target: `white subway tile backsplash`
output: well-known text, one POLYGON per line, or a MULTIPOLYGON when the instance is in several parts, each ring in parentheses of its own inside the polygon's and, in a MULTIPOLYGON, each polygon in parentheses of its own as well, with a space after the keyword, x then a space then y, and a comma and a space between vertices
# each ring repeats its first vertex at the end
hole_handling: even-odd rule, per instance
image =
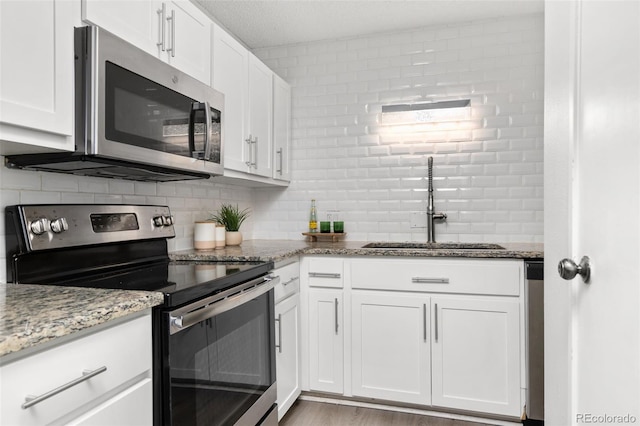
MULTIPOLYGON (((283 214, 291 210, 290 200, 307 200, 316 195, 320 210, 336 203, 351 222, 349 239, 381 239, 424 240, 426 231, 409 228, 409 213, 426 209, 426 157, 434 156, 435 166, 436 210, 448 212, 448 223, 438 225, 440 239, 490 241, 542 241, 542 208, 543 18, 536 15, 465 23, 330 42, 319 42, 285 47, 288 55, 283 55, 281 46, 275 54, 269 48, 255 52, 264 57, 285 56, 290 59, 286 65, 280 60, 275 71, 296 76, 288 79, 293 87, 293 174, 295 183, 277 200, 268 202, 270 209, 283 214), (472 120, 458 124, 406 126, 403 131, 378 124, 382 104, 436 101, 469 97, 472 101, 472 120), (314 68, 335 76, 335 81, 325 74, 322 84, 304 64, 314 64, 314 68), (326 142, 346 148, 341 151, 315 149, 326 142), (312 171, 332 169, 324 178, 312 171), (344 91, 344 83, 349 97, 330 97, 344 91), (321 185, 323 178, 333 185, 321 185), (338 51, 336 42, 345 49, 338 51), (337 63, 328 64, 329 57, 337 63), (326 113, 331 108, 339 112, 326 113)), ((301 202, 300 228, 305 229, 307 202, 301 202)), ((290 227, 280 233, 276 231, 268 235, 287 235, 290 227)))

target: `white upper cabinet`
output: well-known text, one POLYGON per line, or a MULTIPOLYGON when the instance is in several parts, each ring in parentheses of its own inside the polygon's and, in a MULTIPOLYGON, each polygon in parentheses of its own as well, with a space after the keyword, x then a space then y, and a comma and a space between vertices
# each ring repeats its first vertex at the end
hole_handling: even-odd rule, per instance
POLYGON ((75 3, 63 0, 43 0, 36 2, 14 1, 0 1, 0 124, 0 154, 17 153, 46 149, 73 150, 73 142, 74 44, 73 40, 75 3))
POLYGON ((244 134, 248 126, 246 114, 248 99, 247 93, 248 87, 248 63, 249 53, 247 49, 221 28, 214 24, 213 35, 213 88, 225 94, 224 123, 224 163, 225 169, 241 171, 248 171, 248 159, 249 145, 244 141, 249 136, 244 134))
POLYGON ((133 1, 82 0, 82 20, 101 27, 149 53, 169 63, 182 71, 207 84, 211 84, 211 20, 193 4, 186 0, 177 0, 160 2, 147 0, 133 1))
POLYGON ((261 61, 226 31, 214 24, 213 31, 212 79, 214 88, 225 94, 224 138, 225 142, 224 155, 225 177, 248 180, 266 184, 286 185, 289 179, 288 150, 290 135, 290 87, 280 79, 261 61), (273 145, 277 137, 278 147, 273 145))
POLYGON ((272 177, 272 154, 273 150, 272 135, 273 116, 272 71, 254 55, 249 54, 249 123, 250 155, 250 172, 261 176, 272 177))
POLYGON ((290 154, 291 132, 291 88, 289 84, 274 73, 273 78, 273 143, 274 147, 273 168, 273 178, 286 181, 290 181, 290 154))

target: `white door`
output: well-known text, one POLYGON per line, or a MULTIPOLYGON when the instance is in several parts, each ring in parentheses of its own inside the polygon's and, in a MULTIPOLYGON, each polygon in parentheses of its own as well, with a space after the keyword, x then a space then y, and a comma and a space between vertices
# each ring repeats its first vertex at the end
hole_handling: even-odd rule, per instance
POLYGON ((640 2, 567 2, 547 1, 545 5, 545 349, 545 420, 547 425, 635 423, 640 421, 640 281, 637 269, 639 264, 640 177, 639 170, 640 122, 640 2), (579 275, 569 282, 560 278, 556 269, 559 260, 566 257, 578 262, 586 254, 592 260, 591 283, 585 284, 579 275))
POLYGON ((272 155, 273 149, 272 144, 273 100, 272 80, 273 72, 254 55, 250 55, 249 58, 248 82, 249 86, 249 130, 252 141, 251 165, 250 172, 261 176, 272 177, 272 155))
POLYGON ((516 297, 454 296, 435 296, 431 298, 433 317, 432 350, 432 402, 434 406, 462 409, 518 417, 522 411, 520 396, 520 328, 519 301, 516 297))
POLYGON ((214 24, 213 29, 213 49, 212 58, 213 88, 225 94, 224 125, 223 129, 224 147, 224 168, 244 172, 250 171, 247 164, 249 160, 248 146, 246 142, 248 135, 246 129, 248 125, 247 116, 248 101, 247 97, 248 75, 248 50, 221 28, 214 24))
POLYGON ((300 366, 301 357, 300 348, 300 294, 295 294, 276 304, 275 311, 277 335, 276 364, 278 416, 279 420, 283 417, 301 393, 300 366))
POLYGON ((409 293, 354 291, 352 297, 352 395, 426 405, 431 403, 430 326, 430 300, 428 296, 409 293))
POLYGON ((342 290, 322 289, 309 289, 309 386, 311 390, 343 394, 343 389, 344 361, 343 363, 344 347, 342 290))

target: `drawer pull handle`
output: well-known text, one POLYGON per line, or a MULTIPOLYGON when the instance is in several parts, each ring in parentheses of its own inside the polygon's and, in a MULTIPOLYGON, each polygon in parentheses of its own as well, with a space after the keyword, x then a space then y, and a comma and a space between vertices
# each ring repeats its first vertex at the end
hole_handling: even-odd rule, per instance
POLYGON ((279 344, 276 345, 276 349, 277 348, 279 353, 282 353, 282 327, 281 314, 278 314, 278 316, 275 320, 278 324, 278 336, 279 344))
POLYGON ((25 403, 22 404, 22 409, 26 409, 35 405, 72 387, 90 379, 95 376, 104 372, 107 370, 107 366, 103 366, 93 371, 89 370, 82 371, 82 376, 71 381, 59 387, 41 395, 37 396, 29 395, 25 397, 25 403))
POLYGON ((284 286, 285 286, 299 279, 299 277, 297 276, 295 277, 293 277, 287 281, 282 284, 284 286))
POLYGON ((339 328, 338 321, 338 300, 336 297, 334 300, 334 304, 335 322, 335 334, 338 335, 338 326, 339 328))
POLYGON ((417 277, 412 277, 412 283, 427 284, 448 284, 450 279, 446 278, 437 278, 417 277))
POLYGON ((331 273, 313 272, 309 272, 309 276, 311 277, 320 278, 333 278, 338 279, 341 277, 341 273, 331 273))

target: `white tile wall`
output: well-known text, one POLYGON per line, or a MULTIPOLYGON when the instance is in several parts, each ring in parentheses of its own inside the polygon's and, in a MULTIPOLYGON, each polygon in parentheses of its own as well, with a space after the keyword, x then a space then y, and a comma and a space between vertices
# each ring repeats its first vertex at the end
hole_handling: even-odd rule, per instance
MULTIPOLYGON (((255 53, 293 86, 293 180, 289 188, 247 188, 204 181, 154 184, 13 170, 0 167, 0 208, 17 203, 136 203, 169 205, 177 219, 176 236, 170 243, 170 251, 192 248, 193 221, 205 218, 223 202, 237 202, 241 208, 251 207, 254 213, 243 228, 246 238, 300 239, 307 225, 310 198, 317 198, 321 220, 327 209, 340 210, 350 240, 425 240, 427 230, 411 228, 412 213, 426 211, 426 166, 429 155, 434 157, 436 210, 448 213, 448 223, 436 225, 439 241, 542 241, 543 195, 542 131, 543 103, 543 17, 538 15, 467 23, 358 38, 260 49, 255 53), (378 124, 382 104, 471 98, 472 119, 457 127, 437 126, 399 131, 378 124)), ((0 244, 0 264, 5 265, 5 243, 0 244)), ((0 214, 0 238, 5 235, 4 216, 0 214)), ((5 280, 5 267, 1 267, 0 281, 5 280)))
MULTIPOLYGON (((238 204, 240 208, 250 207, 253 211, 252 193, 251 189, 238 186, 215 183, 211 180, 164 183, 150 183, 74 176, 54 173, 46 173, 7 169, 0 166, 0 207, 2 211, 0 215, 0 282, 4 282, 6 278, 4 237, 5 233, 4 206, 17 204, 52 203, 104 203, 127 204, 157 204, 169 206, 176 220, 176 238, 169 240, 169 251, 188 249, 193 247, 193 222, 208 218, 210 212, 216 211, 222 202, 238 204)), ((254 218, 250 216, 241 229, 246 238, 252 238, 254 218)), ((4 164, 4 160, 0 155, 0 163, 4 164)))
POLYGON ((449 214, 447 224, 437 224, 437 236, 440 241, 496 241, 541 242, 543 233, 543 15, 512 18, 480 21, 349 39, 259 49, 254 52, 292 85, 293 145, 293 182, 287 191, 264 190, 255 194, 258 213, 255 237, 297 239, 306 228, 310 199, 317 199, 320 216, 329 209, 342 211, 349 240, 426 240, 426 230, 410 228, 412 212, 425 212, 427 157, 434 156, 435 209, 449 214), (396 129, 379 124, 381 106, 385 104, 447 100, 471 98, 472 119, 454 126, 444 124, 396 129))

